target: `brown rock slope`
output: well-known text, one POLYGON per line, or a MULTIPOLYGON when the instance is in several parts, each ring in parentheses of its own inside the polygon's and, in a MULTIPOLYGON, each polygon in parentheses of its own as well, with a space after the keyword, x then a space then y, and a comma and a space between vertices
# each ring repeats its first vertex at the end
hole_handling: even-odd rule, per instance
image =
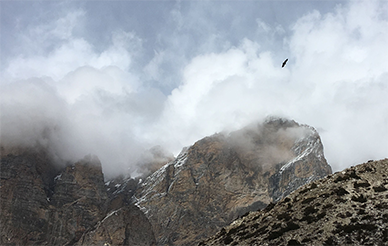
POLYGON ((323 177, 332 172, 323 155, 323 149, 318 133, 311 127, 300 125, 295 122, 281 119, 272 119, 262 124, 256 124, 228 135, 218 134, 202 139, 189 148, 183 150, 176 160, 167 164, 147 178, 136 192, 137 204, 147 216, 151 223, 159 245, 193 245, 213 234, 218 230, 246 212, 264 208, 271 202, 276 201, 306 183, 323 177))
POLYGON ((44 151, 20 150, 7 153, 3 150, 1 154, 0 213, 0 245, 113 245, 155 245, 155 239, 151 226, 144 214, 136 207, 117 200, 122 198, 113 197, 109 199, 105 185, 100 162, 96 157, 88 156, 84 159, 74 164, 61 169, 55 167, 44 151))
POLYGON ((201 245, 334 245, 388 245, 388 159, 377 161, 372 161, 350 168, 304 186, 294 192, 275 205, 271 204, 264 211, 252 212, 222 229, 214 236, 201 243, 201 245))

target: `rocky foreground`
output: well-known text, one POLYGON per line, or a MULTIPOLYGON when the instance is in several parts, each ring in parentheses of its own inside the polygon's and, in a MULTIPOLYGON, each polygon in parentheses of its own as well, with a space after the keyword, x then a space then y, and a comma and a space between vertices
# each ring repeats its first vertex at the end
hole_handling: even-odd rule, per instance
POLYGON ((263 210, 246 214, 243 218, 235 221, 230 225, 221 229, 217 234, 203 242, 199 245, 388 245, 388 159, 377 161, 370 161, 328 176, 323 179, 315 181, 300 188, 276 204, 271 204, 263 210))

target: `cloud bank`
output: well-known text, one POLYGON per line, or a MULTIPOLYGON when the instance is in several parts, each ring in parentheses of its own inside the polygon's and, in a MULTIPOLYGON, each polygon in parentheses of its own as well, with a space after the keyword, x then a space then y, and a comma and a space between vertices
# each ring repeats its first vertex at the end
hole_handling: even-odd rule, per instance
POLYGON ((21 28, 15 39, 15 44, 21 45, 20 52, 9 55, 2 61, 1 80, 1 145, 32 147, 38 145, 48 147, 59 159, 76 160, 91 152, 101 159, 104 172, 108 177, 119 174, 129 169, 136 174, 136 166, 148 150, 157 144, 176 154, 185 146, 190 145, 201 138, 216 132, 234 130, 271 115, 286 117, 317 128, 322 138, 326 158, 335 171, 368 160, 388 157, 388 66, 385 60, 388 55, 386 44, 388 37, 388 3, 373 1, 358 1, 339 5, 325 13, 314 10, 304 13, 288 25, 265 21, 257 15, 249 26, 242 27, 241 13, 226 4, 219 8, 211 3, 184 4, 178 2, 165 12, 166 27, 160 28, 153 38, 155 49, 150 53, 150 37, 142 36, 133 30, 116 29, 110 32, 104 45, 99 45, 78 33, 87 27, 88 8, 72 9, 53 17, 51 22, 39 23, 21 28), (280 66, 287 56, 289 61, 284 69, 280 66), (227 31, 236 31, 234 35, 227 31))

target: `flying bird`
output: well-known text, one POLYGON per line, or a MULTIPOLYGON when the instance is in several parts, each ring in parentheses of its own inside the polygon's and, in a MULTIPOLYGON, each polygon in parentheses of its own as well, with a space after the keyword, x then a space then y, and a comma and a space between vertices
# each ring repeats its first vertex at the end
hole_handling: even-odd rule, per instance
POLYGON ((283 62, 282 67, 283 68, 285 66, 288 60, 288 58, 283 62))

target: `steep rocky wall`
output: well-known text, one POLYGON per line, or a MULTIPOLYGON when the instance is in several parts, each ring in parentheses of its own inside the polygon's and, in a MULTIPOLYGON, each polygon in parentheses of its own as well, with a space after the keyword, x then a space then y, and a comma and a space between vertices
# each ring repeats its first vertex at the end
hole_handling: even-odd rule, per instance
POLYGON ((48 232, 51 236, 48 242, 53 245, 58 245, 73 244, 79 240, 84 232, 89 228, 95 225, 98 221, 102 219, 106 212, 105 206, 107 198, 106 188, 105 190, 101 164, 97 157, 88 155, 82 160, 72 165, 65 168, 65 170, 55 177, 54 193, 51 199, 50 216, 50 222, 48 232))
POLYGON ((50 180, 53 180, 56 170, 52 166, 46 154, 39 152, 24 151, 21 155, 15 155, 11 154, 1 157, 1 184, 0 188, 1 204, 0 228, 1 238, 1 245, 11 243, 19 245, 30 244, 34 244, 39 245, 47 241, 47 231, 49 223, 49 209, 50 205, 48 199, 52 193, 50 189, 51 184, 50 180))
POLYGON ((155 239, 150 224, 147 219, 139 209, 124 202, 113 205, 113 201, 117 201, 116 197, 108 198, 100 163, 96 157, 88 156, 73 165, 60 169, 56 168, 44 152, 38 151, 20 151, 12 153, 2 153, 1 160, 1 181, 0 192, 1 196, 0 235, 0 245, 88 245, 92 244, 101 245, 112 243, 116 245, 155 245, 155 239), (117 212, 113 220, 107 219, 113 207, 122 212, 117 212), (98 228, 112 228, 113 231, 98 234, 98 228))

